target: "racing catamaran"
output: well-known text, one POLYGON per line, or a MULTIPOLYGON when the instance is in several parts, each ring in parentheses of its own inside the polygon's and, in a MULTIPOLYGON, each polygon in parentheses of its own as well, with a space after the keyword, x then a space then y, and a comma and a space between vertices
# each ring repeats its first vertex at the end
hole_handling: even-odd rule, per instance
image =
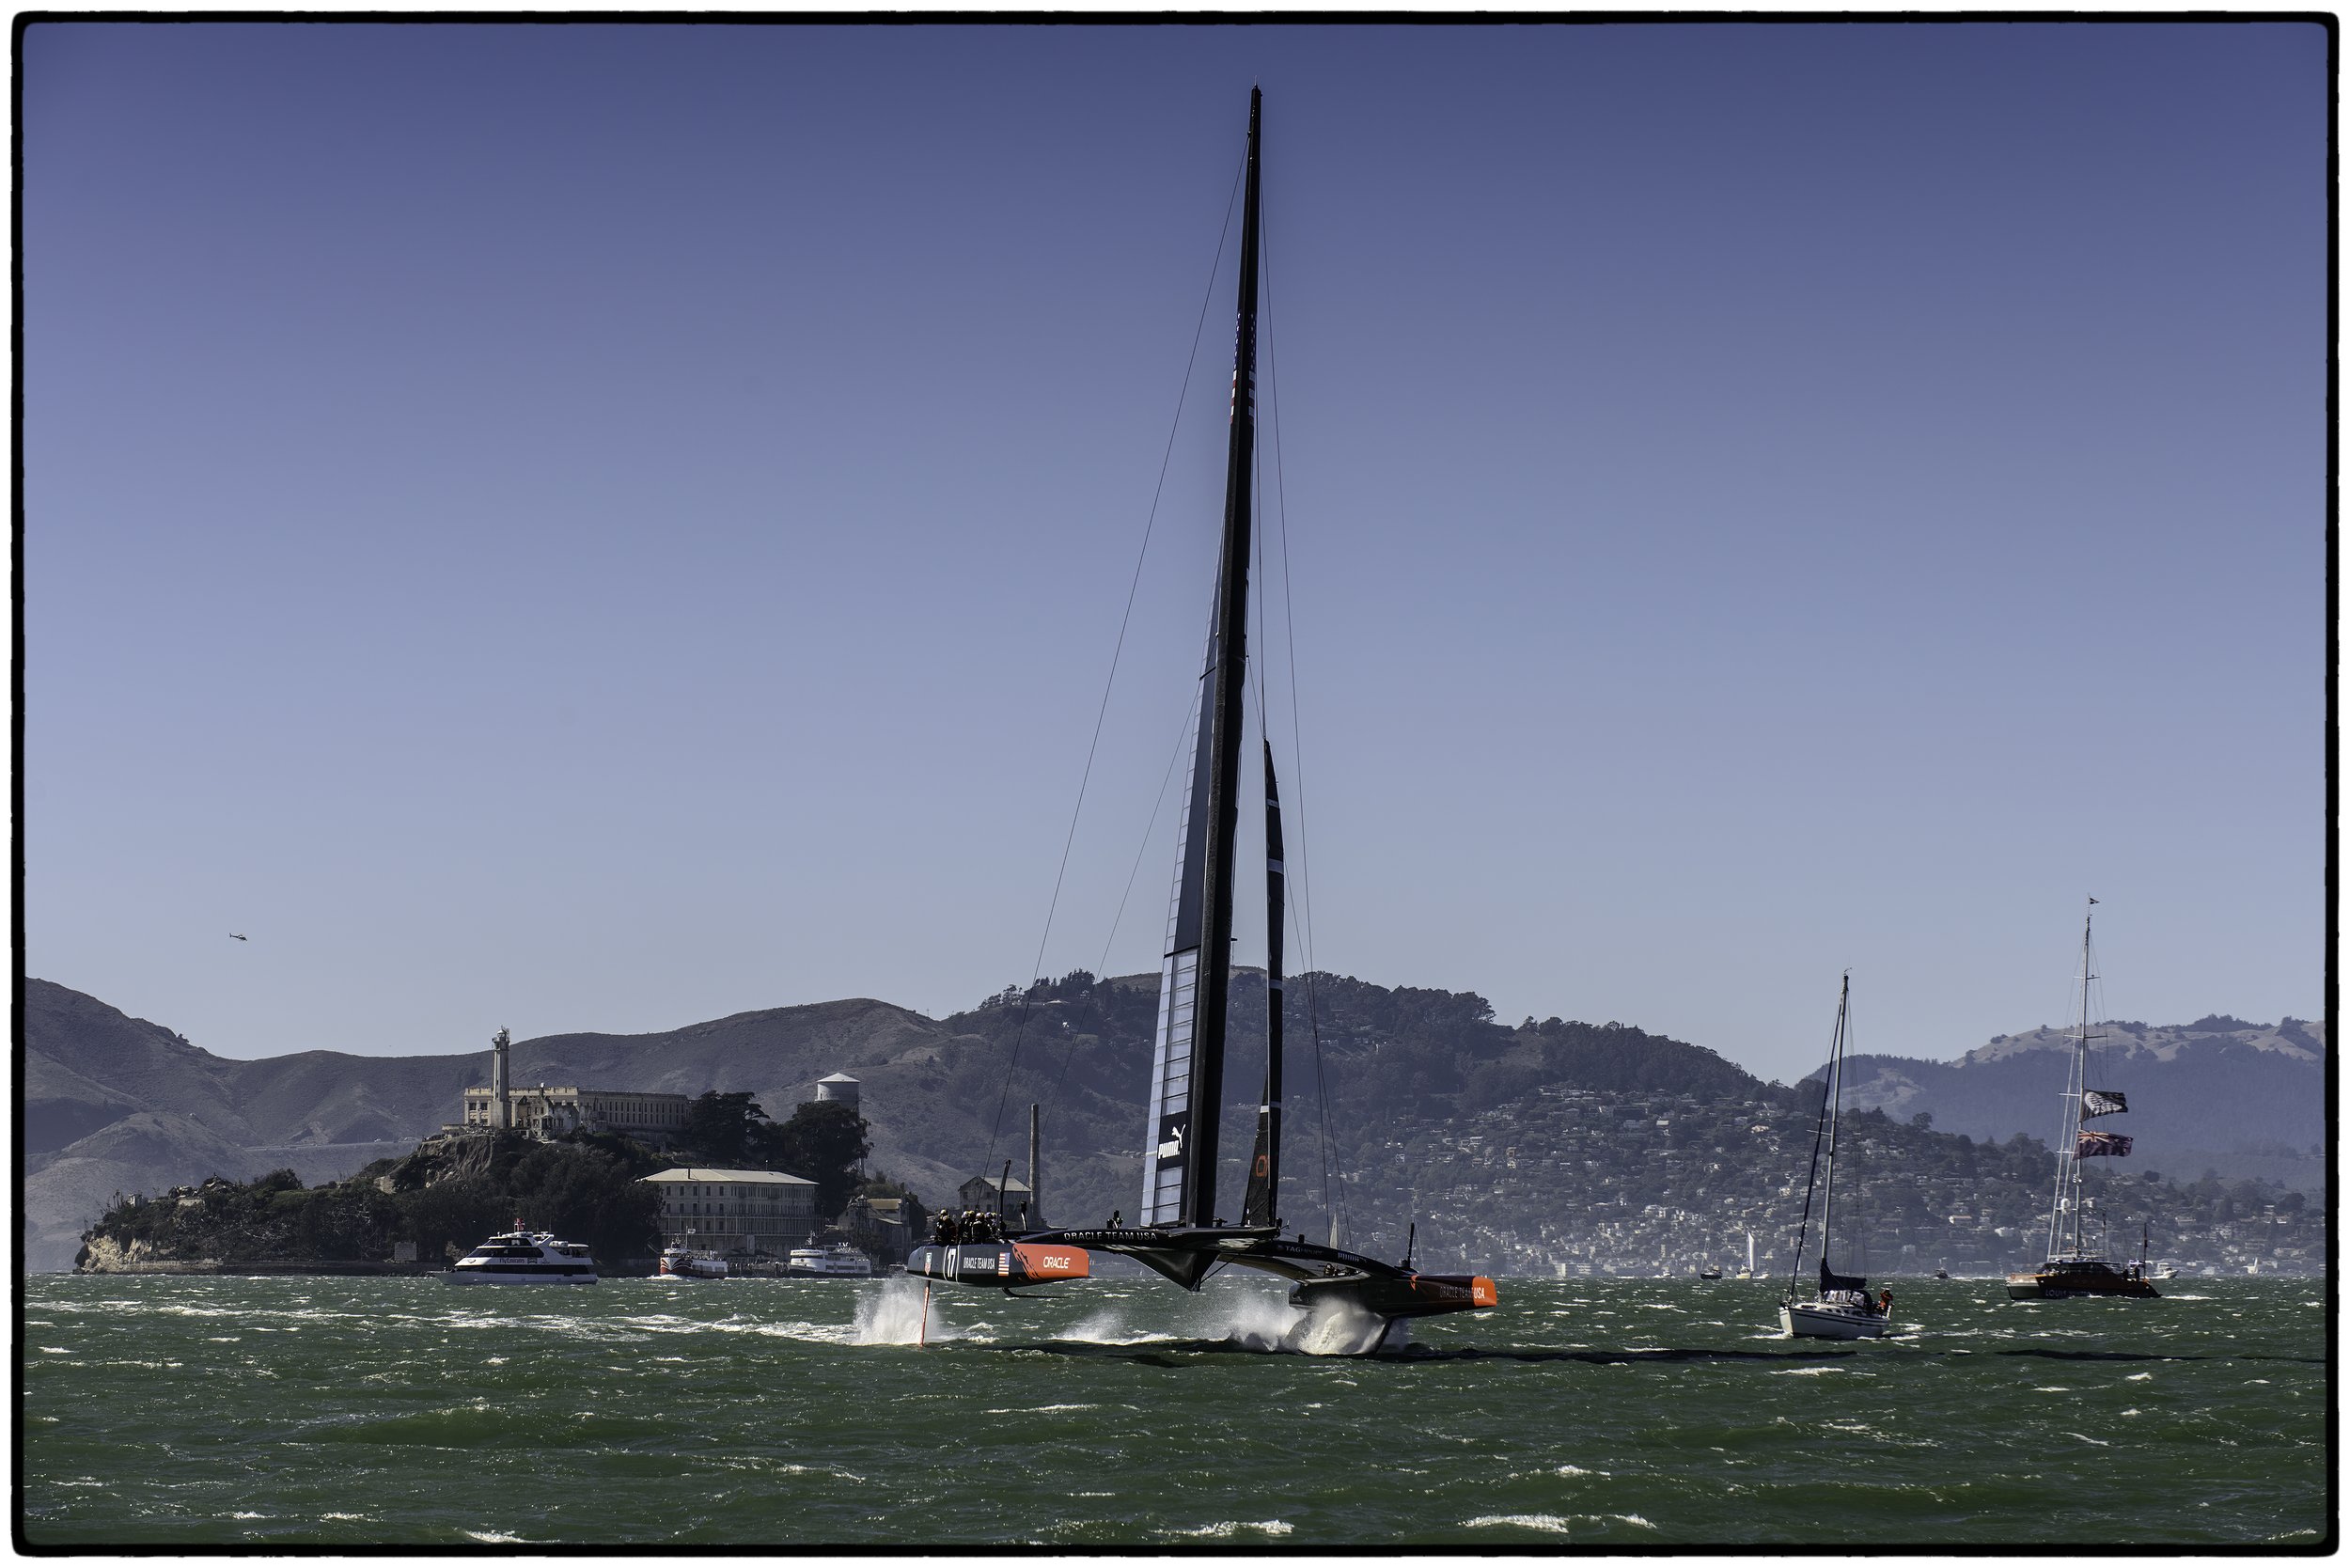
POLYGON ((1280 1211, 1282 933, 1286 886, 1278 797, 1269 741, 1264 746, 1269 1061, 1239 1224, 1227 1224, 1216 1192, 1218 1114, 1223 1093, 1246 689, 1246 637, 1253 505, 1260 211, 1261 93, 1252 88, 1239 267, 1238 312, 1221 555, 1201 686, 1154 1041, 1140 1205, 1135 1225, 1089 1230, 1060 1229, 928 1245, 912 1250, 906 1272, 922 1278, 1001 1288, 1086 1278, 1093 1250, 1131 1257, 1190 1291, 1227 1264, 1260 1270, 1290 1280, 1292 1304, 1305 1309, 1352 1309, 1377 1321, 1372 1349, 1397 1342, 1399 1325, 1410 1318, 1493 1306, 1498 1294, 1489 1277, 1421 1274, 1409 1258, 1393 1264, 1284 1232, 1280 1211))

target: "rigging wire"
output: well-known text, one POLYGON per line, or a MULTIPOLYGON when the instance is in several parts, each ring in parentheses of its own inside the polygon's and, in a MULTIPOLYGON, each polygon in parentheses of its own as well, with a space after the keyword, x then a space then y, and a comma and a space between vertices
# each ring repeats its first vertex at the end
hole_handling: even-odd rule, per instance
MULTIPOLYGON (((1281 459, 1281 429, 1277 395, 1277 332, 1265 335, 1267 384, 1266 400, 1274 456, 1276 511, 1279 525, 1285 635, 1292 712, 1292 753, 1296 816, 1295 847, 1297 896, 1290 918, 1298 925, 1305 957, 1308 1021, 1313 1044, 1324 1214, 1351 1236, 1351 1223, 1345 1210, 1343 1181, 1333 1184, 1334 1157, 1329 1128, 1327 1080, 1320 1032, 1309 884, 1306 853, 1305 788, 1286 513, 1285 470, 1281 459)), ((1260 233, 1264 310, 1269 326, 1274 320, 1274 283, 1269 227, 1260 216, 1260 233)), ((1264 724, 1261 686, 1261 730, 1264 724)))
MULTIPOLYGON (((1789 1299, 1793 1299, 1799 1282, 1812 1199, 1816 1186, 1821 1152, 1830 1116, 1830 1098, 1834 1086, 1836 1065, 1833 1051, 1827 1072, 1823 1074, 1821 1111, 1815 1126, 1815 1138, 1807 1183, 1806 1198, 1791 1270, 1789 1299)), ((1840 1041, 1844 1010, 1840 999, 1840 1041)), ((1822 1261, 1825 1264, 1826 1244, 1824 1237, 1822 1261)))
POLYGON ((1143 860, 1147 855, 1155 826, 1174 774, 1183 760, 1187 742, 1192 738, 1198 705, 1196 698, 1179 731, 1150 821, 1147 824, 1117 912, 1111 923, 1095 972, 1105 976, 1111 950, 1143 860))
POLYGON ((1245 171, 1246 157, 1237 172, 1194 336, 1036 958, 1032 965, 1032 982, 1023 988, 1021 1011, 981 1170, 989 1168, 1001 1134, 1001 1123, 1018 1062, 1036 987, 1034 970, 1042 967, 1245 171))
MULTIPOLYGON (((1148 852, 1174 773, 1182 760, 1192 732, 1193 710, 1187 710, 1149 823, 1147 824, 1121 899, 1095 970, 1098 979, 1106 979, 1109 954, 1142 863, 1148 852)), ((1078 1039, 1073 1034, 1063 1054, 1063 1059, 1048 1099, 1058 1101, 1072 1065, 1078 1039)))

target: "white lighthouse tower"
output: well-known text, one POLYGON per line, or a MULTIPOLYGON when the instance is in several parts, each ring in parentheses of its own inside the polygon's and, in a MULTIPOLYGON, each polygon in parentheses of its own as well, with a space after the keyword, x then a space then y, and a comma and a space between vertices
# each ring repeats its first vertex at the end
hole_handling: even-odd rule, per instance
POLYGON ((493 1063, 491 1082, 492 1099, 492 1126, 502 1130, 510 1128, 512 1123, 509 1086, 509 1058, 510 1041, 508 1029, 502 1027, 493 1038, 493 1063))

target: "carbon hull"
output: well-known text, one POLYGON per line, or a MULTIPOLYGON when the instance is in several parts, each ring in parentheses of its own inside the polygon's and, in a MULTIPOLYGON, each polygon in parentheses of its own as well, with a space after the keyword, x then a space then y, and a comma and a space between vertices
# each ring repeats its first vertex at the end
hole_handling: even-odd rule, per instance
POLYGON ((906 1265, 907 1276, 941 1282, 1002 1289, 1047 1284, 1089 1277, 1090 1260, 1083 1248, 1026 1237, 999 1242, 924 1245, 911 1250, 906 1265))
POLYGON ((1497 1290, 1490 1277, 1429 1274, 1332 1247, 1284 1237, 1265 1227, 1228 1228, 1155 1227, 1111 1230, 1062 1231, 1026 1239, 1031 1242, 1052 1242, 1131 1257, 1187 1288, 1195 1288, 1220 1265, 1239 1266, 1275 1275, 1291 1281, 1291 1304, 1308 1309, 1342 1304, 1388 1320, 1479 1309, 1497 1304, 1497 1290))

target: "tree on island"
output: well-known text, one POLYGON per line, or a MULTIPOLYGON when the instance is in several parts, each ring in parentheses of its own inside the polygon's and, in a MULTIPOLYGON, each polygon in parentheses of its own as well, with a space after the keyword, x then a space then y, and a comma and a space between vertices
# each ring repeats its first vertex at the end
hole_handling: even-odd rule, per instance
POLYGON ((802 1102, 789 1121, 774 1130, 779 1147, 778 1168, 814 1181, 816 1212, 824 1217, 839 1215, 857 1184, 857 1169, 870 1152, 867 1123, 856 1109, 839 1101, 802 1102))
POLYGON ((713 1166, 730 1167, 760 1162, 774 1157, 775 1126, 748 1091, 722 1092, 713 1090, 705 1092, 689 1104, 676 1137, 680 1146, 702 1156, 713 1166))
POLYGON ((773 1169, 814 1182, 816 1213, 823 1218, 838 1215, 856 1187, 858 1168, 870 1152, 868 1124, 856 1108, 837 1101, 802 1102, 788 1121, 777 1125, 746 1091, 708 1091, 691 1103, 679 1131, 678 1143, 715 1166, 773 1169))

